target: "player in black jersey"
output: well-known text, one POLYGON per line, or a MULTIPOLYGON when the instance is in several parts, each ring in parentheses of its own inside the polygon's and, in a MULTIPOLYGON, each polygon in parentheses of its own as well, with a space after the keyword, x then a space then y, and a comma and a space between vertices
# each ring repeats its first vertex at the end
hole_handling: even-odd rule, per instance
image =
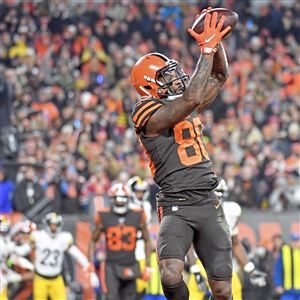
POLYGON ((93 233, 91 247, 91 259, 94 255, 95 245, 102 231, 105 235, 106 247, 106 261, 101 263, 100 278, 102 290, 106 300, 136 300, 136 278, 141 277, 144 279, 150 278, 150 244, 149 235, 146 223, 146 217, 144 212, 141 208, 132 209, 128 206, 131 195, 129 188, 120 183, 116 183, 110 190, 109 194, 112 201, 112 208, 102 210, 95 216, 95 229, 93 233), (135 256, 135 252, 137 237, 137 233, 140 229, 145 242, 146 266, 145 271, 141 275, 139 265, 136 260, 135 256))
POLYGON ((142 97, 133 110, 132 118, 136 131, 150 161, 150 166, 155 182, 160 186, 160 191, 157 195, 157 206, 160 225, 157 248, 162 284, 165 296, 170 300, 188 300, 189 292, 182 278, 185 256, 192 244, 207 273, 211 289, 215 300, 225 300, 231 299, 231 282, 232 270, 231 241, 228 226, 225 219, 223 210, 213 191, 218 182, 211 167, 211 163, 202 138, 202 125, 198 116, 215 98, 228 77, 228 66, 225 52, 221 41, 223 36, 230 30, 230 26, 222 30, 223 18, 217 22, 218 15, 215 11, 212 16, 206 13, 204 31, 201 35, 189 29, 190 34, 196 39, 200 47, 201 54, 194 72, 191 78, 182 71, 177 62, 159 53, 151 53, 140 58, 133 68, 131 74, 132 83, 142 97))

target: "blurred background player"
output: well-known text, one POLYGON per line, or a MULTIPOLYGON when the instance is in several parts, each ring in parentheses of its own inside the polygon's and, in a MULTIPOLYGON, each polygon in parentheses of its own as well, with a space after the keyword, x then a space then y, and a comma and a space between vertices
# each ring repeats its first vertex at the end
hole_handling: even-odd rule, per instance
MULTIPOLYGON (((127 183, 132 193, 132 197, 129 206, 132 208, 139 208, 144 210, 146 217, 146 221, 148 227, 151 223, 152 215, 152 208, 149 199, 150 194, 149 187, 148 183, 139 176, 135 176, 129 179, 128 183, 127 183)), ((135 256, 140 265, 140 268, 143 269, 145 268, 145 262, 146 256, 145 249, 145 245, 144 241, 142 237, 142 232, 139 230, 137 234, 137 240, 135 252, 135 256)), ((137 279, 137 291, 140 297, 144 294, 147 283, 141 279, 137 279)), ((155 250, 155 246, 151 244, 151 250, 155 250)))
POLYGON ((10 238, 10 223, 4 215, 0 215, 0 279, 0 299, 5 300, 9 299, 8 290, 8 285, 12 283, 17 283, 22 281, 29 280, 33 278, 33 272, 28 272, 33 270, 33 264, 25 258, 16 254, 18 248, 10 238), (12 264, 13 265, 19 266, 27 270, 27 271, 22 274, 18 273, 11 268, 12 264))
MULTIPOLYGON (((228 223, 232 239, 232 246, 233 256, 237 262, 239 266, 249 277, 251 284, 258 287, 262 287, 267 284, 266 280, 267 274, 256 269, 254 264, 247 255, 243 246, 238 238, 238 228, 237 226, 242 213, 242 210, 239 204, 233 201, 228 198, 228 187, 226 182, 222 177, 215 191, 220 200, 220 205, 222 205, 227 222, 228 223)), ((242 299, 242 286, 240 282, 239 278, 236 272, 236 267, 234 267, 233 278, 233 295, 234 299, 242 299)))
POLYGON ((149 199, 150 192, 148 183, 139 176, 135 176, 131 178, 130 178, 128 182, 128 185, 132 192, 132 197, 130 203, 130 207, 134 208, 138 207, 143 209, 146 215, 146 218, 147 224, 151 224, 152 212, 152 208, 149 199))
MULTIPOLYGON (((238 227, 237 227, 242 211, 240 205, 228 198, 228 187, 226 181, 222 178, 221 178, 215 192, 218 197, 220 202, 216 205, 222 205, 227 223, 228 223, 232 240, 233 264, 233 273, 232 286, 233 298, 234 300, 243 299, 242 294, 242 284, 238 274, 237 275, 239 267, 247 274, 252 285, 258 287, 262 287, 266 286, 267 274, 259 270, 257 270, 254 264, 247 255, 243 246, 238 238, 238 227)), ((204 272, 201 268, 199 261, 197 262, 193 251, 189 251, 188 256, 189 267, 190 273, 195 275, 195 282, 190 281, 189 286, 192 291, 193 289, 193 296, 192 300, 197 299, 204 299, 208 293, 207 294, 206 280, 203 276, 204 272), (200 291, 195 290, 195 283, 197 284, 198 290, 200 291)))
MULTIPOLYGON (((30 235, 33 231, 37 229, 36 224, 27 219, 23 219, 12 225, 10 232, 11 239, 15 246, 16 251, 21 255, 24 250, 24 246, 26 247, 30 239, 30 235)), ((19 300, 32 299, 33 285, 33 275, 30 280, 22 281, 23 282, 15 283, 10 285, 10 297, 15 300, 19 300)), ((10 264, 12 269, 18 273, 23 274, 27 272, 26 266, 21 266, 17 264, 10 260, 10 264)), ((32 263, 33 259, 33 253, 28 253, 25 257, 30 263, 32 266, 31 271, 34 268, 32 263)))
POLYGON ((111 208, 101 210, 95 217, 95 229, 93 233, 91 244, 91 257, 94 257, 95 245, 99 239, 101 232, 105 234, 106 248, 106 257, 105 261, 101 263, 100 269, 101 286, 106 300, 136 300, 136 278, 141 277, 147 279, 150 274, 149 266, 150 248, 149 232, 148 232, 145 213, 141 208, 130 208, 129 203, 131 196, 131 192, 127 186, 121 183, 116 183, 110 189, 109 194, 111 201, 111 208), (140 267, 135 258, 135 252, 137 237, 137 232, 141 230, 143 239, 145 243, 146 261, 146 268, 141 275, 140 267))
MULTIPOLYGON (((54 212, 50 212, 45 216, 44 223, 44 228, 33 232, 30 238, 31 246, 34 251, 34 261, 35 273, 33 285, 33 298, 37 300, 46 300, 49 298, 53 300, 59 299, 62 300, 67 298, 65 286, 62 275, 61 276, 64 256, 66 251, 88 272, 90 272, 90 278, 92 286, 97 286, 97 276, 93 271, 93 266, 86 257, 78 248, 74 243, 72 234, 66 231, 62 231, 63 223, 62 216, 54 212)), ((28 246, 28 253, 31 249, 28 246)))

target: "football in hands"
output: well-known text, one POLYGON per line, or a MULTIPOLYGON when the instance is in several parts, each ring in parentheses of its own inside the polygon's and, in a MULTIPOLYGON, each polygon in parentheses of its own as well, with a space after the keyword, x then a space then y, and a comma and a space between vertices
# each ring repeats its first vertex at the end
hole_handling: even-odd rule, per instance
POLYGON ((198 16, 195 20, 192 26, 192 28, 195 32, 199 34, 203 32, 204 26, 204 20, 207 13, 213 14, 213 12, 217 12, 218 13, 218 17, 217 21, 218 23, 220 19, 224 14, 225 18, 222 29, 225 29, 227 26, 231 26, 231 31, 230 31, 224 36, 228 36, 232 30, 236 25, 238 21, 238 14, 231 10, 224 8, 215 8, 207 12, 205 12, 198 16))

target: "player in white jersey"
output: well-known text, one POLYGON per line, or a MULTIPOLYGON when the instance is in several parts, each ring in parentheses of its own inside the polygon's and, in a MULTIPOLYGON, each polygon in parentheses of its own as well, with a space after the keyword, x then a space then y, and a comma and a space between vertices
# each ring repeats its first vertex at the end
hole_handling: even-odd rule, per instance
MULTIPOLYGON (((254 262, 250 261, 241 243, 238 238, 238 223, 242 213, 242 209, 238 203, 229 200, 228 193, 228 186, 224 179, 221 179, 216 189, 214 190, 220 202, 215 206, 222 205, 226 220, 228 224, 232 240, 233 264, 232 291, 234 300, 238 300, 242 299, 242 286, 239 278, 237 274, 237 268, 239 267, 246 273, 248 273, 251 284, 255 286, 261 287, 266 285, 266 280, 267 274, 256 269, 254 262)), ((203 273, 200 267, 196 262, 196 259, 193 251, 189 251, 188 256, 190 267, 190 273, 194 274, 199 291, 195 290, 193 282, 189 288, 191 291, 191 300, 198 299, 203 299, 204 295, 203 292, 206 290, 203 285, 207 281, 201 277, 203 277, 203 273)))
POLYGON ((18 248, 11 240, 9 234, 10 227, 10 223, 4 215, 0 215, 0 279, 0 300, 8 300, 7 289, 8 283, 19 282, 24 280, 28 280, 32 278, 32 272, 28 272, 21 274, 19 274, 10 268, 9 268, 8 264, 11 263, 19 266, 27 270, 33 271, 33 265, 26 259, 18 255, 18 248))
MULTIPOLYGON (((144 210, 146 218, 146 223, 148 227, 151 223, 152 215, 152 209, 151 204, 149 201, 149 196, 150 192, 148 183, 139 176, 135 176, 130 178, 127 184, 131 191, 131 200, 129 203, 129 207, 132 209, 140 208, 144 210)), ((139 262, 141 270, 145 268, 145 261, 146 257, 145 250, 145 243, 142 237, 142 232, 138 230, 137 234, 137 238, 135 251, 135 255, 136 259, 139 262)), ((137 293, 141 296, 147 286, 147 282, 141 279, 137 279, 137 293)), ((155 249, 154 244, 151 248, 155 249)))
MULTIPOLYGON (((239 266, 243 271, 249 275, 249 279, 252 285, 262 287, 266 285, 266 280, 267 274, 256 269, 254 264, 248 257, 241 243, 238 238, 238 223, 242 213, 242 210, 239 204, 235 202, 230 200, 228 196, 228 187, 226 181, 223 179, 221 179, 215 191, 217 195, 222 203, 223 208, 226 220, 229 226, 230 233, 232 238, 232 246, 233 256, 239 266)), ((233 278, 233 293, 234 299, 242 299, 241 290, 241 285, 237 278, 233 278)))
MULTIPOLYGON (((151 221, 152 215, 152 208, 148 198, 149 198, 149 187, 148 183, 138 176, 134 176, 129 180, 127 184, 130 189, 132 193, 131 196, 131 200, 129 203, 129 207, 132 209, 138 208, 138 209, 142 208, 144 210, 146 217, 146 224, 149 225, 151 221)), ((136 259, 139 261, 145 259, 145 253, 144 249, 145 249, 144 241, 142 238, 142 233, 138 231, 137 236, 138 238, 135 253, 136 259)))
POLYGON ((66 251, 85 269, 90 272, 91 283, 94 287, 98 285, 98 280, 97 276, 94 272, 93 266, 75 244, 71 233, 66 231, 62 231, 62 216, 52 212, 45 216, 45 229, 36 231, 31 234, 31 245, 34 250, 35 254, 34 262, 35 272, 33 286, 33 295, 35 300, 47 300, 49 296, 53 300, 67 300, 64 282, 61 274, 62 270, 64 255, 66 251))
POLYGON ((135 176, 128 180, 128 185, 132 192, 132 201, 128 205, 132 208, 143 208, 144 211, 146 215, 146 220, 147 224, 150 224, 152 216, 152 209, 151 204, 149 201, 149 193, 150 195, 149 187, 148 183, 140 177, 139 176, 135 176))

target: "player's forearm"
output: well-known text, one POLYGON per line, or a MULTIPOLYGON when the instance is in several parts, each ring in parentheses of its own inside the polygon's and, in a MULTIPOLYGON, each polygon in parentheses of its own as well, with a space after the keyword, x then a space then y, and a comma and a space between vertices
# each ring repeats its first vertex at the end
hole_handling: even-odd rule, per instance
POLYGON ((150 257, 152 249, 151 244, 150 235, 146 225, 145 223, 145 227, 142 230, 142 234, 145 244, 145 250, 146 262, 146 266, 149 267, 150 265, 150 257))
POLYGON ((88 267, 89 263, 88 259, 87 258, 80 250, 77 246, 73 245, 68 249, 69 254, 83 267, 85 268, 88 267))
POLYGON ((208 81, 207 87, 204 94, 203 101, 197 107, 197 111, 200 112, 207 108, 213 102, 220 91, 222 86, 223 86, 227 79, 229 74, 228 69, 228 64, 226 54, 223 46, 221 42, 219 48, 214 57, 213 66, 212 65, 211 75, 208 81))
POLYGON ((151 247, 152 249, 151 244, 150 237, 147 237, 149 238, 145 240, 145 248, 146 262, 146 266, 149 267, 150 265, 150 263, 151 249, 152 251, 151 247))
POLYGON ((214 77, 216 77, 218 80, 220 85, 223 85, 227 79, 229 75, 228 64, 226 53, 224 48, 222 42, 220 42, 218 50, 215 54, 214 57, 211 75, 214 77))
POLYGON ((14 265, 20 266, 22 268, 32 271, 34 270, 34 265, 27 259, 23 257, 12 254, 10 257, 9 262, 13 264, 14 265))
POLYGON ((237 237, 233 237, 232 239, 233 245, 232 250, 233 252, 233 256, 237 259, 238 263, 241 268, 245 268, 244 267, 249 261, 249 259, 243 247, 239 241, 238 241, 237 237))
POLYGON ((214 53, 210 54, 205 54, 201 55, 198 61, 195 71, 190 80, 188 86, 185 91, 182 97, 178 97, 178 98, 172 101, 167 104, 161 106, 151 117, 148 121, 146 125, 146 134, 150 135, 155 134, 165 128, 170 128, 179 122, 183 120, 200 105, 205 102, 204 96, 212 69, 213 59, 214 53))
POLYGON ((29 254, 31 252, 32 248, 29 244, 22 244, 24 245, 17 246, 13 249, 13 253, 17 254, 19 256, 25 256, 29 254))
POLYGON ((146 262, 146 266, 149 267, 150 265, 151 248, 151 246, 150 239, 149 241, 145 242, 145 253, 146 259, 145 257, 146 262))
POLYGON ((196 69, 189 82, 189 85, 184 93, 183 98, 186 102, 191 104, 195 107, 201 105, 205 99, 204 98, 205 91, 207 87, 208 81, 210 77, 212 69, 214 58, 214 54, 206 55, 208 54, 204 54, 199 58, 196 69))

